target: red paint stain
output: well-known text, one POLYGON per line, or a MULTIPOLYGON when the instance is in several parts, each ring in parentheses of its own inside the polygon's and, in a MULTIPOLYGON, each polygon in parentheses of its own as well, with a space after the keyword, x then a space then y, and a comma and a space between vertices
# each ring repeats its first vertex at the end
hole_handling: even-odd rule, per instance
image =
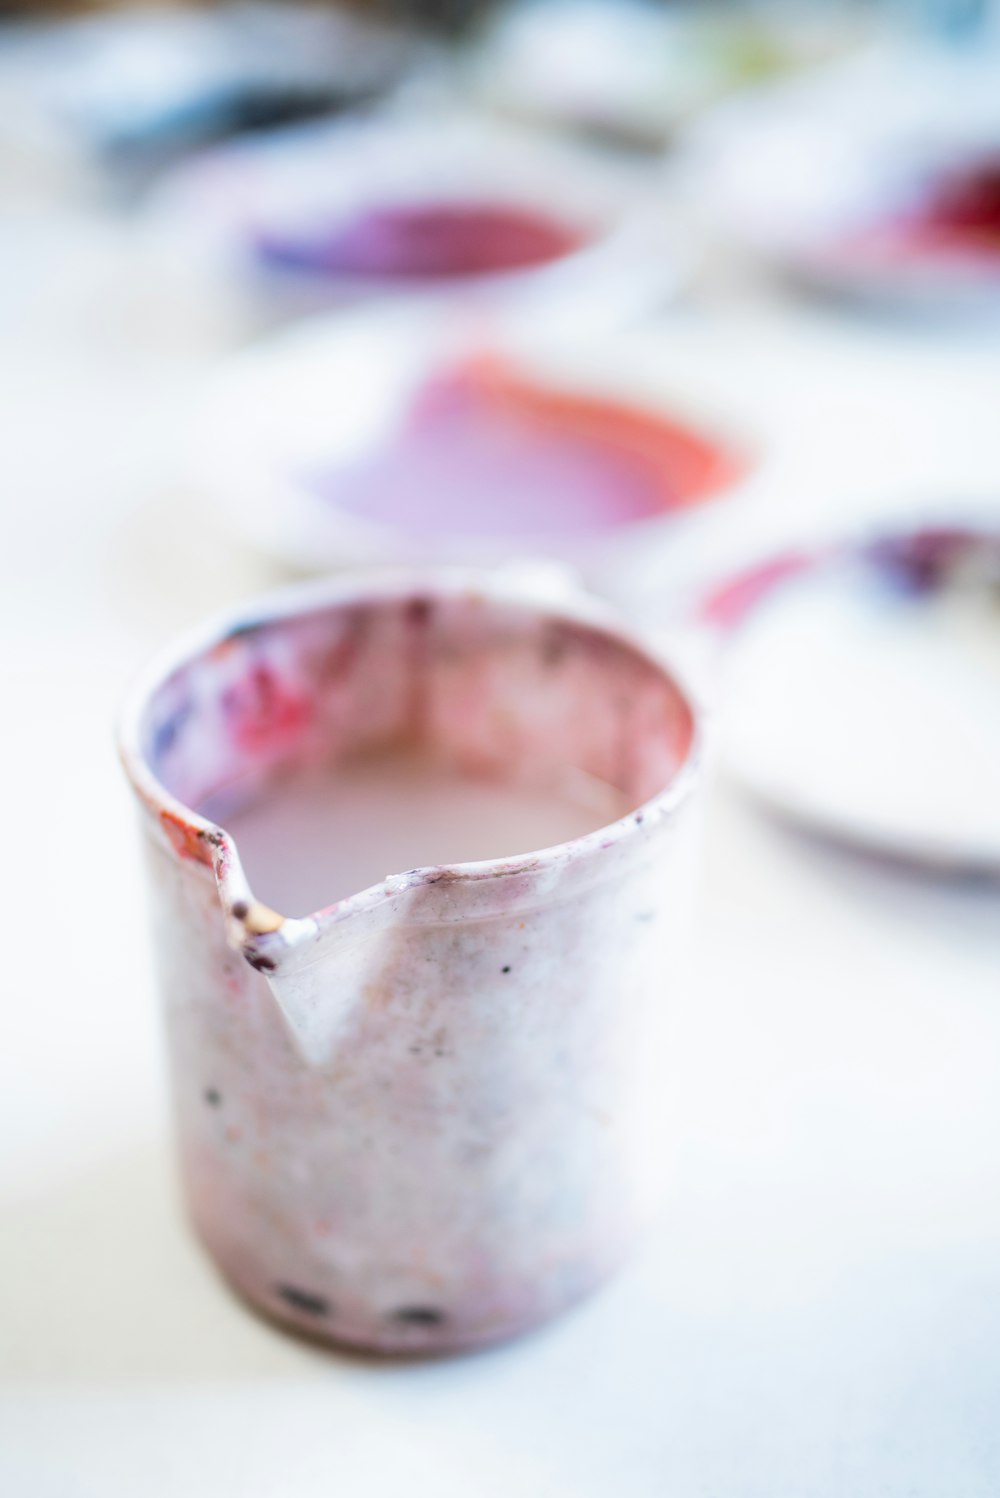
POLYGON ((174 812, 165 809, 160 812, 160 822, 173 849, 184 859, 190 859, 211 867, 213 862, 211 851, 199 829, 174 812))
POLYGON ((815 559, 807 553, 789 553, 752 568, 729 580, 705 599, 699 612, 703 622, 725 628, 730 628, 740 624, 753 607, 776 585, 810 567, 815 559))
POLYGON ((230 731, 240 747, 249 750, 265 748, 277 741, 293 739, 307 726, 312 716, 312 704, 308 698, 282 681, 270 667, 261 663, 253 667, 245 678, 225 694, 224 705, 230 731))
POLYGON ((943 173, 925 185, 920 199, 908 208, 858 229, 833 248, 832 253, 861 268, 865 263, 883 269, 910 261, 959 261, 997 264, 1000 260, 1000 158, 986 157, 943 173))
POLYGON ((646 467, 662 487, 661 502, 665 509, 690 507, 746 472, 746 462, 733 452, 690 427, 658 411, 646 410, 621 401, 552 388, 525 379, 513 368, 497 358, 481 358, 467 365, 464 376, 499 408, 506 409, 543 425, 548 431, 619 450, 646 467))

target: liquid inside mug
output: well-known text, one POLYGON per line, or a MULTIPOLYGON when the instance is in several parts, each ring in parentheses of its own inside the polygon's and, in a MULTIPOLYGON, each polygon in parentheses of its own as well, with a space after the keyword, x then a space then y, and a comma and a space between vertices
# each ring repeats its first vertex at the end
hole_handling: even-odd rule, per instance
POLYGON ((231 1286, 267 1316, 329 1341, 392 1351, 442 1351, 501 1339, 555 1314, 589 1291, 620 1263, 655 1204, 665 1170, 663 1024, 681 976, 692 873, 692 798, 698 755, 694 709, 666 666, 597 604, 583 599, 550 605, 500 577, 433 574, 298 587, 214 627, 158 663, 133 694, 121 726, 124 764, 142 806, 185 1191, 196 1230, 231 1286), (303 772, 329 776, 385 751, 418 752, 456 780, 557 798, 582 785, 611 794, 616 818, 544 851, 402 871, 311 913, 278 914, 250 888, 235 837, 203 808, 264 806, 303 772))

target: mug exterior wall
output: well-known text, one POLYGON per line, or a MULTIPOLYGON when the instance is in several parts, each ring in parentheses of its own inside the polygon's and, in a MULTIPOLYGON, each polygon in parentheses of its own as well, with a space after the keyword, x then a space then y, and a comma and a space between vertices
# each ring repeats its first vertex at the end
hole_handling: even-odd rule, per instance
POLYGON ((304 1060, 266 979, 228 945, 213 873, 146 824, 155 897, 158 961, 165 1004, 185 1192, 194 1226, 228 1281, 265 1314, 323 1339, 390 1351, 443 1351, 500 1339, 545 1320, 584 1295, 620 1263, 657 1202, 669 1153, 663 1078, 664 1029, 683 970, 692 867, 692 809, 688 803, 637 838, 586 854, 598 864, 581 886, 578 866, 538 875, 537 899, 519 880, 511 914, 444 924, 397 924, 366 939, 349 967, 330 961, 331 990, 350 982, 347 1023, 326 1063, 304 1060))

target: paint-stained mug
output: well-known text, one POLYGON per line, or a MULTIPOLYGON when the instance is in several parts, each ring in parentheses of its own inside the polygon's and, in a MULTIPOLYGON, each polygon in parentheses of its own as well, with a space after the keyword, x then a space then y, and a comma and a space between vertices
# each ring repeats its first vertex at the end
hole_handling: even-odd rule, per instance
MULTIPOLYGON (((120 741, 126 769, 142 807, 187 1203, 198 1233, 227 1280, 255 1307, 287 1325, 334 1342, 390 1351, 438 1351, 483 1344, 530 1327, 575 1302, 619 1265, 661 1194, 669 1145, 664 1083, 664 1022, 682 978, 691 886, 700 731, 690 699, 657 654, 591 599, 543 601, 526 585, 497 575, 432 573, 324 583, 280 594, 184 643, 140 682, 125 712, 120 741), (307 786, 336 785, 379 759, 391 767, 411 755, 434 774, 442 808, 476 786, 484 808, 500 805, 502 831, 470 860, 433 862, 348 889, 318 885, 314 914, 282 914, 263 900, 282 880, 251 868, 240 830, 307 786), (532 798, 539 809, 536 840, 501 809, 532 798)), ((335 859, 338 819, 317 843, 318 812, 288 825, 280 856, 293 883, 308 840, 335 859)), ((388 784, 371 806, 372 835, 405 804, 388 784)), ((359 805, 348 794, 338 813, 345 827, 359 805)))

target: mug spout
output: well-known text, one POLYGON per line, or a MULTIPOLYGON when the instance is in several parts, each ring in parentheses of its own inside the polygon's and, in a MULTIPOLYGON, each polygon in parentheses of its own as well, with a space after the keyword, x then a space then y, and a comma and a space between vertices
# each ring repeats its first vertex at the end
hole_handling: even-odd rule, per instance
POLYGON ((342 1035, 352 1026, 358 1001, 364 990, 363 955, 367 955, 367 942, 359 950, 329 950, 314 918, 296 920, 278 917, 279 925, 260 931, 259 922, 270 920, 266 908, 255 903, 240 922, 241 936, 237 944, 245 961, 265 978, 301 1059, 311 1066, 325 1066, 332 1058, 342 1035))
POLYGON ((243 872, 235 845, 226 836, 216 850, 215 871, 229 944, 266 981, 299 1054, 308 1065, 321 1066, 328 1062, 355 1008, 351 995, 360 991, 344 970, 347 954, 341 949, 335 952, 317 917, 298 918, 285 917, 255 897, 243 872))
POLYGON ((326 1066, 334 1056, 339 1038, 349 1028, 356 1007, 351 999, 342 996, 350 990, 331 980, 327 964, 320 958, 304 967, 279 959, 274 968, 263 973, 297 1050, 304 1063, 314 1067, 326 1066))

